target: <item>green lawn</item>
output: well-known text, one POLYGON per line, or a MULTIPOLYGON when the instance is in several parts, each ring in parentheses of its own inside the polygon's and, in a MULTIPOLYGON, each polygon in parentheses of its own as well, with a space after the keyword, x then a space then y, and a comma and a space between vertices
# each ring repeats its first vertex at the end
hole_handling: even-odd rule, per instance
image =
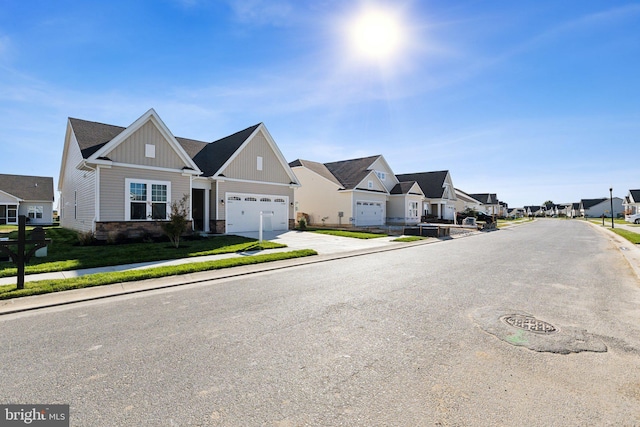
MULTIPOLYGON (((78 245, 78 236, 76 232, 59 227, 46 228, 47 236, 53 240, 48 249, 48 256, 41 258, 33 257, 25 269, 26 274, 31 274, 109 266, 140 262, 156 261, 235 252, 286 247, 285 245, 264 241, 259 246, 256 240, 238 236, 217 236, 206 238, 183 240, 179 248, 175 248, 168 242, 115 244, 111 245, 85 246, 78 245)), ((18 273, 12 262, 0 262, 0 277, 14 276, 18 273)), ((2 226, 0 237, 17 238, 17 226, 2 226)))
POLYGON ((383 234, 360 232, 352 231, 316 229, 317 230, 309 230, 316 233, 321 234, 332 235, 337 236, 354 238, 363 239, 370 239, 374 238, 387 237, 387 234, 383 234))
POLYGON ((29 282, 25 282, 25 289, 17 290, 15 285, 0 286, 0 300, 61 291, 119 283, 149 279, 207 271, 244 265, 256 264, 309 256, 318 254, 312 250, 307 249, 287 252, 282 252, 230 258, 212 261, 185 264, 174 266, 169 266, 110 273, 101 273, 61 280, 48 280, 29 282))
POLYGON ((427 239, 427 237, 415 236, 403 236, 405 237, 400 237, 393 240, 393 242, 411 242, 423 240, 427 239))
POLYGON ((618 228, 615 228, 611 230, 629 241, 634 244, 640 244, 640 235, 639 233, 635 233, 630 231, 618 228))

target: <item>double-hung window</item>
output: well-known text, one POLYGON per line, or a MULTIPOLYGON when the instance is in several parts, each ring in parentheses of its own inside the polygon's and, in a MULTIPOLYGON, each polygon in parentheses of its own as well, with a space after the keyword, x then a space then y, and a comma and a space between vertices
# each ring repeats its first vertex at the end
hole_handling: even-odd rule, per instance
POLYGON ((28 218, 33 219, 42 219, 43 217, 43 206, 29 206, 28 209, 28 218))
POLYGON ((169 210, 168 205, 170 201, 170 182, 141 180, 137 179, 126 179, 125 187, 126 185, 127 198, 125 206, 125 214, 127 220, 166 220, 169 210))

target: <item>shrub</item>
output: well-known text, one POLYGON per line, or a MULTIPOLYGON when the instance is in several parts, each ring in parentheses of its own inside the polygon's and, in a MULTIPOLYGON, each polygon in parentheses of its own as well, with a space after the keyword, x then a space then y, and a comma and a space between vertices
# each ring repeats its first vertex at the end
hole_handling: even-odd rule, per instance
POLYGON ((299 221, 299 229, 301 230, 305 230, 307 227, 307 223, 304 217, 301 217, 299 221))
POLYGON ((178 201, 173 201, 170 206, 171 208, 171 213, 168 222, 161 223, 161 227, 163 231, 167 236, 175 248, 179 247, 181 235, 187 231, 188 225, 188 216, 187 203, 190 196, 186 194, 178 201))
POLYGON ((78 244, 82 246, 88 246, 94 244, 96 241, 95 235, 93 231, 89 231, 82 233, 78 233, 78 244))

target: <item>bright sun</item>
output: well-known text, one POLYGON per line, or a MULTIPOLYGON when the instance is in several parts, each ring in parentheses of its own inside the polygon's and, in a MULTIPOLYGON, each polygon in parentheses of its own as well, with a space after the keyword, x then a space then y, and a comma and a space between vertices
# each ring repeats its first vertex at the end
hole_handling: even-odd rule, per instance
POLYGON ((357 55, 364 57, 365 59, 383 62, 389 60, 398 53, 403 43, 404 31, 399 17, 390 11, 379 9, 369 9, 362 12, 356 18, 350 25, 349 33, 351 45, 357 55))

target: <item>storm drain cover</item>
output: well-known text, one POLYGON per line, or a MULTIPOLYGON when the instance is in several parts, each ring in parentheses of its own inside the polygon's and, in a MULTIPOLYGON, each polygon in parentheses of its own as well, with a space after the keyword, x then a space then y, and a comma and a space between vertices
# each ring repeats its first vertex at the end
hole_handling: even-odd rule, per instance
POLYGON ((557 332, 557 328, 549 323, 536 319, 535 317, 517 314, 501 316, 502 321, 511 326, 520 329, 539 334, 549 334, 557 332))

